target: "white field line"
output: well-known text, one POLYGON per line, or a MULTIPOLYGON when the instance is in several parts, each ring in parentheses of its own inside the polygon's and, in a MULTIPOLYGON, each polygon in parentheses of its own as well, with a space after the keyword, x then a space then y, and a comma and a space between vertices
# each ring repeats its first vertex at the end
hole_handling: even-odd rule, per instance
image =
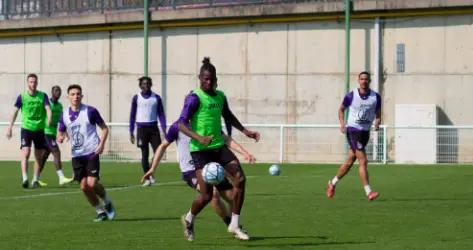
MULTIPOLYGON (((43 193, 39 194, 25 195, 16 196, 4 197, 0 197, 0 200, 16 200, 27 199, 43 197, 56 196, 60 196, 70 194, 76 194, 83 193, 79 190, 75 190, 77 191, 59 192, 43 193)), ((105 187, 107 192, 110 191, 115 191, 139 188, 142 186, 140 185, 130 185, 130 186, 107 188, 105 187)), ((162 186, 178 184, 183 183, 184 185, 183 181, 175 181, 171 182, 157 182, 159 183, 152 185, 155 186, 162 186)), ((247 176, 247 178, 253 178, 258 176, 247 176)))
MULTIPOLYGON (((15 200, 26 199, 42 197, 54 196, 58 196, 70 194, 76 194, 83 193, 79 190, 75 190, 77 191, 59 192, 46 193, 27 195, 16 196, 6 197, 0 197, 0 200, 15 200)), ((140 185, 130 185, 130 186, 107 188, 105 187, 107 192, 110 191, 126 190, 129 189, 138 188, 142 186, 140 185)), ((172 182, 167 182, 154 184, 154 186, 162 186, 183 183, 182 181, 174 181, 172 182)))

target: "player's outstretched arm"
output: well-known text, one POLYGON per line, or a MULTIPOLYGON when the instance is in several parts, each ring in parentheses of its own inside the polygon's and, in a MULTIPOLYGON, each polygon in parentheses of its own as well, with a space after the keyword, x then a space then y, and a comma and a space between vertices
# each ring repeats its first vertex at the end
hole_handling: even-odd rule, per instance
POLYGON ((14 107, 11 118, 9 124, 6 129, 5 136, 6 134, 7 139, 11 139, 12 135, 12 131, 13 125, 16 119, 19 109, 18 107, 14 107))
POLYGON ((171 143, 164 139, 164 140, 159 146, 154 154, 152 163, 150 168, 143 176, 141 180, 142 183, 150 177, 154 172, 158 166, 162 158, 163 154, 164 154, 171 143))
POLYGON ((105 122, 104 122, 97 125, 101 128, 102 132, 100 136, 100 142, 95 151, 95 152, 97 155, 102 154, 104 149, 105 143, 108 137, 109 131, 109 129, 107 125, 106 126, 105 122))
POLYGON ((259 141, 260 137, 260 136, 259 132, 246 129, 236 117, 232 112, 230 109, 226 98, 225 97, 222 113, 222 115, 225 121, 226 127, 229 123, 230 124, 234 127, 239 130, 248 137, 253 139, 257 142, 259 141))
POLYGON ((245 159, 249 161, 249 163, 254 163, 256 162, 256 158, 250 153, 241 145, 233 139, 230 137, 226 135, 223 135, 224 137, 225 142, 228 147, 233 150, 244 156, 245 159))

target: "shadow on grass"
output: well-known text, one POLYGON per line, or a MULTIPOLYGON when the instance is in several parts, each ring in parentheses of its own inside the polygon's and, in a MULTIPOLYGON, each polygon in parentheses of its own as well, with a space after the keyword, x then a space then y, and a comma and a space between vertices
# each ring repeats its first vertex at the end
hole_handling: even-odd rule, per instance
POLYGON ((293 196, 297 194, 293 193, 247 193, 246 196, 269 196, 267 197, 272 196, 293 196))
POLYGON ((136 222, 153 221, 163 221, 174 220, 178 221, 181 219, 178 217, 147 217, 143 218, 118 218, 113 220, 113 221, 122 222, 136 222))
POLYGON ((251 242, 256 241, 268 240, 275 239, 313 239, 326 240, 329 238, 326 236, 268 236, 264 237, 258 236, 253 236, 255 237, 251 237, 251 242))
POLYGON ((377 200, 374 202, 424 202, 447 201, 473 201, 473 198, 438 198, 432 197, 434 198, 398 198, 386 199, 386 198, 377 200))
POLYGON ((372 244, 377 242, 359 241, 335 241, 333 242, 307 242, 287 243, 275 243, 261 244, 247 245, 246 247, 250 248, 269 247, 294 247, 301 246, 299 247, 306 246, 314 246, 335 245, 333 246, 342 245, 353 245, 372 244))
MULTIPOLYGON (((239 241, 235 241, 235 244, 230 245, 249 248, 271 247, 282 248, 309 246, 340 245, 353 245, 372 244, 377 242, 371 241, 325 241, 329 239, 327 236, 266 236, 253 236, 249 241, 245 242, 239 241), (292 239, 299 240, 299 242, 294 242, 292 243, 286 241, 292 239), (287 242, 281 242, 281 240, 285 241, 287 242)), ((197 245, 210 246, 216 246, 213 244, 208 244, 204 243, 197 245)))

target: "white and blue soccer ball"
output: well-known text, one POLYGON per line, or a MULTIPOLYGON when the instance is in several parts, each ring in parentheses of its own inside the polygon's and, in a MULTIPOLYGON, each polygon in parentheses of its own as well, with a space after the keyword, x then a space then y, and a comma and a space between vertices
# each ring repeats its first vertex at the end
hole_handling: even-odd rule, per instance
POLYGON ((214 162, 210 162, 205 165, 202 171, 202 175, 203 179, 207 184, 216 185, 223 181, 225 177, 224 168, 218 163, 214 162))
POLYGON ((269 171, 270 175, 275 176, 281 175, 280 174, 281 171, 279 165, 274 164, 270 166, 269 171))

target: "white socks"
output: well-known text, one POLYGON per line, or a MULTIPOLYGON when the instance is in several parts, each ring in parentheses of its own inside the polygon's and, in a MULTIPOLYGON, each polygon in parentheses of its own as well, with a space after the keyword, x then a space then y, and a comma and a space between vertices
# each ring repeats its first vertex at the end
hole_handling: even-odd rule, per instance
POLYGON ((62 169, 60 169, 56 171, 57 174, 60 180, 63 180, 65 176, 64 177, 64 173, 62 169))
POLYGON ((230 228, 238 228, 239 226, 239 214, 236 214, 232 213, 231 220, 229 227, 230 228))
POLYGON ((336 184, 339 180, 340 179, 336 176, 331 180, 331 184, 335 186, 336 184))
POLYGON ((33 176, 32 183, 33 183, 39 180, 39 175, 37 175, 36 172, 33 176))
POLYGON ((95 206, 97 214, 104 213, 105 211, 102 205, 100 204, 99 204, 95 206))
POLYGON ((192 214, 191 211, 189 211, 186 216, 185 219, 186 221, 192 224, 193 222, 193 218, 194 220, 195 215, 192 214))
POLYGON ((366 185, 365 187, 364 185, 364 189, 367 196, 370 195, 368 194, 372 192, 370 185, 366 185))
POLYGON ((105 197, 103 199, 104 204, 107 205, 111 203, 111 199, 109 198, 107 194, 105 194, 105 197))
POLYGON ((22 173, 22 178, 23 182, 28 180, 28 174, 26 173, 22 173))

